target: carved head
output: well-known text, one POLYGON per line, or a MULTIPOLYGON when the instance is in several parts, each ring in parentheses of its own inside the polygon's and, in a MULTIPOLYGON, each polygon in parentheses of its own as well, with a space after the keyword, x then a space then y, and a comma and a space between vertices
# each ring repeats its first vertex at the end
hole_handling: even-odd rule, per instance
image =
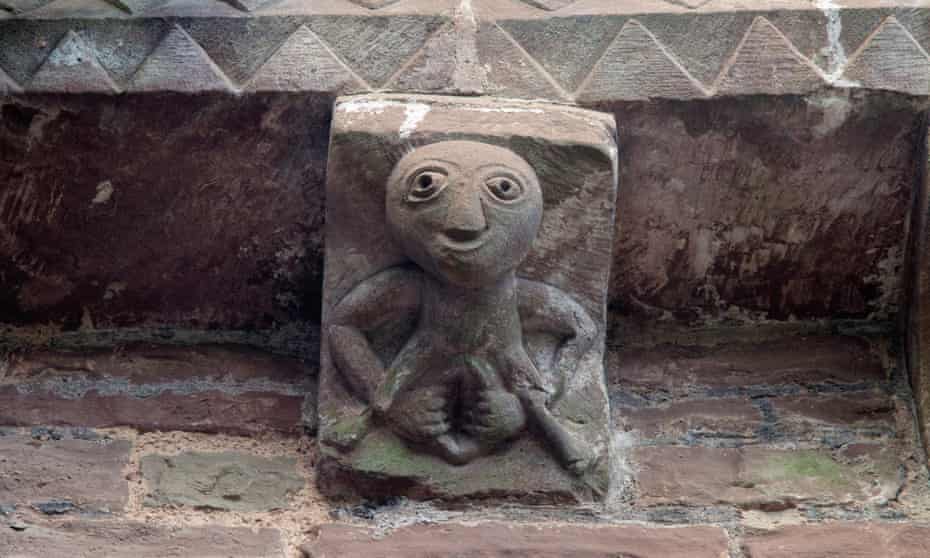
POLYGON ((468 287, 478 287, 492 283, 517 268, 529 252, 537 234, 543 211, 542 193, 536 173, 525 160, 506 148, 470 141, 445 141, 417 148, 406 155, 398 162, 389 179, 386 200, 387 223, 391 232, 410 258, 429 273, 452 284, 468 287))

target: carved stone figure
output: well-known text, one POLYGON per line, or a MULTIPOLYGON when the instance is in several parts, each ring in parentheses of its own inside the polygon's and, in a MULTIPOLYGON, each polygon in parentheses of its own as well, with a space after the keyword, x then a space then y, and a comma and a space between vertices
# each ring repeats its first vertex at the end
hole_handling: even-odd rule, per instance
POLYGON ((402 479, 410 495, 467 496, 497 493, 521 496, 590 498, 602 495, 606 488, 607 406, 602 370, 603 312, 614 197, 613 130, 600 115, 574 109, 552 108, 569 130, 568 147, 544 137, 541 145, 519 152, 483 129, 518 129, 542 110, 531 104, 494 116, 481 102, 361 97, 337 104, 329 166, 326 292, 324 296, 324 344, 320 400, 320 420, 324 489, 344 485, 365 493, 395 494, 402 479), (570 236, 588 234, 573 254, 545 229, 551 214, 570 236), (546 208, 550 182, 541 181, 539 171, 561 177, 560 207, 546 208), (575 273, 577 294, 566 291, 564 274, 575 273), (459 129, 445 130, 444 116, 461 117, 459 129), (411 114, 422 116, 415 134, 409 131, 411 114), (573 208, 587 196, 597 205, 573 208), (579 222, 567 224, 571 206, 579 222))
POLYGON ((456 465, 467 463, 522 433, 528 420, 548 441, 562 464, 582 474, 595 455, 563 428, 547 407, 550 396, 558 396, 565 378, 594 340, 596 327, 586 311, 559 289, 537 282, 517 278, 516 273, 536 238, 543 211, 542 194, 536 174, 526 161, 508 149, 469 141, 448 141, 417 148, 401 159, 388 179, 385 211, 389 230, 415 266, 393 267, 365 280, 337 304, 330 318, 329 339, 333 360, 359 397, 371 404, 376 416, 402 437, 456 465), (415 312, 419 317, 416 328, 386 371, 361 330, 375 322, 372 312, 383 312, 393 297, 413 306, 392 310, 415 312), (555 385, 548 385, 526 352, 522 334, 524 320, 569 340, 560 350, 555 385), (379 386, 370 383, 372 369, 381 380, 379 386))

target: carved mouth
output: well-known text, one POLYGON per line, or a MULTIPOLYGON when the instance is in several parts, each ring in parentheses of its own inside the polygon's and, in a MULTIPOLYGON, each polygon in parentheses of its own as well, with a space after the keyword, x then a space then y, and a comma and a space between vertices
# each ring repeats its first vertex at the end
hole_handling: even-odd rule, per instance
POLYGON ((443 247, 455 252, 470 252, 478 249, 485 244, 485 240, 484 235, 479 235, 468 239, 460 238, 456 238, 448 234, 444 234, 441 243, 443 247))

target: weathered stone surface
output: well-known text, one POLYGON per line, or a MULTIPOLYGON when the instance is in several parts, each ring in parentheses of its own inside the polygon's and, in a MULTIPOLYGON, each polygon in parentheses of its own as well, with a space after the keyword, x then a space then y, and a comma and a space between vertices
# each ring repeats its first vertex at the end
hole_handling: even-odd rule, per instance
POLYGON ((24 13, 38 8, 54 0, 4 0, 2 4, 3 7, 14 13, 24 13))
POLYGON ((515 98, 546 98, 567 99, 569 95, 499 26, 480 21, 469 4, 462 4, 453 13, 452 21, 431 36, 419 53, 400 69, 387 86, 392 90, 418 92, 435 92, 472 95, 484 94, 515 98))
POLYGON ((239 9, 250 12, 259 9, 275 0, 226 0, 239 9))
POLYGON ((520 45, 568 91, 576 91, 600 59, 605 63, 616 63, 621 61, 605 59, 604 51, 616 40, 618 34, 626 21, 624 17, 566 17, 520 20, 502 20, 497 23, 511 35, 520 45))
POLYGON ((483 25, 479 27, 476 39, 478 59, 486 70, 485 89, 486 94, 508 97, 537 99, 542 98, 560 100, 566 100, 568 95, 531 59, 496 25, 483 25))
POLYGON ((254 392, 246 394, 231 394, 216 390, 207 390, 187 395, 168 392, 153 397, 141 398, 123 395, 105 396, 92 392, 79 399, 69 399, 47 393, 22 393, 12 386, 0 387, 0 424, 19 426, 42 424, 101 427, 130 426, 145 431, 168 431, 172 430, 214 432, 246 435, 272 431, 287 433, 299 433, 303 417, 304 396, 264 392, 254 392))
POLYGON ((342 62, 337 59, 306 26, 300 26, 258 71, 248 84, 247 89, 258 91, 339 91, 345 89, 362 89, 363 85, 342 62))
MULTIPOLYGON (((84 316, 97 328, 161 325, 252 329, 318 318, 322 271, 322 181, 330 117, 329 101, 263 94, 237 98, 148 94, 118 98, 33 97, 4 102, 0 133, 0 202, 5 226, 0 251, 0 306, 4 322, 78 329, 84 316)), ((919 112, 890 98, 853 97, 794 102, 785 99, 709 101, 699 107, 659 102, 612 107, 620 125, 620 184, 637 184, 618 200, 619 221, 610 302, 617 319, 651 320, 655 314, 699 325, 729 318, 751 323, 760 319, 891 318, 899 307, 908 203, 917 180, 914 145, 919 139, 919 112)), ((24 41, 39 42, 42 34, 24 23, 24 41)), ((3 37, 21 31, 1 28, 3 37)))
POLYGON ((716 92, 723 95, 738 94, 762 94, 806 93, 824 85, 825 80, 815 65, 803 56, 789 40, 764 17, 758 17, 754 21, 730 62, 723 70, 715 85, 716 92))
MULTIPOLYGON (((260 330, 318 321, 322 272, 323 175, 329 132, 330 102, 319 98, 286 96, 217 97, 151 94, 125 97, 46 97, 3 101, 0 126, 0 234, 0 315, 4 324, 43 324, 67 331, 155 326, 219 330, 260 330)), ((181 338, 183 332, 155 332, 181 338)))
POLYGON ((696 505, 732 504, 745 508, 771 510, 785 509, 803 503, 832 503, 867 502, 884 503, 895 497, 903 481, 899 476, 897 458, 891 453, 874 455, 870 458, 849 459, 818 450, 780 450, 755 447, 732 449, 689 447, 646 447, 635 450, 633 459, 639 470, 636 478, 638 495, 637 502, 644 505, 691 504, 696 505))
MULTIPOLYGON (((123 470, 128 464, 131 444, 127 441, 104 438, 94 439, 37 439, 23 435, 0 435, 0 503, 41 507, 45 503, 61 502, 65 506, 62 511, 72 507, 95 511, 120 511, 128 500, 128 489, 123 470)), ((0 548, 8 548, 0 543, 0 548)))
POLYGON ((576 0, 524 0, 526 3, 539 8, 551 11, 563 8, 574 2, 576 0))
POLYGON ((889 97, 862 98, 826 95, 805 100, 762 98, 692 104, 655 102, 642 106, 616 105, 612 109, 619 124, 620 184, 637 185, 618 198, 618 226, 611 289, 612 308, 617 316, 648 322, 675 319, 695 325, 829 317, 891 319, 900 309, 910 198, 918 181, 915 144, 921 140, 918 115, 908 103, 899 104, 889 97), (873 149, 876 141, 886 147, 882 150, 873 149))
POLYGON ((421 17, 414 16, 364 17, 347 16, 343 17, 321 17, 310 20, 310 28, 328 44, 338 56, 348 64, 359 77, 370 87, 379 87, 423 46, 429 36, 445 23, 443 18, 431 16, 421 17))
POLYGON ((131 556, 135 558, 162 558, 168 556, 196 556, 200 558, 285 558, 280 531, 272 529, 260 529, 217 527, 192 527, 170 528, 129 521, 103 521, 81 520, 50 523, 23 524, 20 529, 0 528, 0 546, 9 558, 70 558, 76 556, 131 556))
POLYGON ((895 405, 889 394, 877 391, 843 394, 818 394, 772 398, 772 404, 780 420, 784 420, 850 426, 885 426, 893 429, 894 421, 895 405))
POLYGON ((96 59, 96 54, 74 31, 69 31, 61 40, 32 78, 29 84, 29 89, 34 91, 64 93, 86 92, 93 93, 116 93, 118 87, 96 59))
POLYGON ((670 98, 685 99, 700 98, 708 96, 702 87, 656 39, 643 25, 633 19, 625 25, 581 86, 577 96, 580 103, 588 103, 609 100, 617 97, 627 99, 670 98))
POLYGON ((612 410, 613 414, 625 428, 634 430, 640 437, 676 440, 689 436, 710 436, 717 435, 751 437, 761 424, 761 412, 745 399, 699 399, 693 400, 676 401, 662 406, 637 408, 614 406, 612 410))
POLYGON ((175 26, 141 65, 127 86, 128 91, 143 92, 172 91, 187 92, 209 91, 224 92, 231 92, 233 87, 227 78, 202 49, 181 27, 175 26))
POLYGON ((355 489, 393 494, 587 499, 602 496, 606 487, 607 403, 602 379, 601 354, 604 331, 604 300, 613 206, 612 123, 597 113, 515 102, 505 104, 432 97, 369 96, 338 103, 328 170, 327 255, 320 409, 324 473, 334 479, 354 476, 371 484, 353 483, 355 489), (540 399, 543 388, 552 393, 551 403, 540 399), (346 181, 347 176, 365 176, 364 180, 346 181))
POLYGON ((28 13, 28 17, 35 18, 48 18, 52 19, 65 18, 96 18, 104 19, 111 18, 115 19, 127 17, 127 11, 119 4, 118 0, 56 0, 28 13))
POLYGON ((889 17, 868 39, 852 57, 844 73, 844 78, 862 86, 906 92, 913 95, 927 95, 930 90, 930 58, 909 32, 893 17, 889 17))
POLYGON ((296 360, 235 346, 205 346, 181 347, 146 345, 127 345, 115 350, 72 352, 37 351, 18 354, 7 359, 4 373, 0 378, 0 425, 61 425, 98 427, 131 426, 144 430, 187 430, 246 434, 273 431, 293 433, 300 428, 304 399, 315 392, 315 367, 296 360))
MULTIPOLYGON (((828 42, 826 18, 820 10, 791 10, 787 9, 763 10, 763 5, 741 6, 747 9, 704 11, 692 10, 685 14, 677 13, 654 13, 636 14, 636 18, 648 29, 669 52, 673 53, 690 74, 710 89, 726 68, 757 17, 764 17, 790 40, 791 44, 805 57, 816 63, 822 59, 822 51, 828 42)), ((847 31, 847 22, 844 17, 843 32, 847 31)), ((879 22, 875 22, 870 29, 874 29, 879 22)))
POLYGON ((911 288, 909 293, 906 340, 907 360, 910 381, 912 386, 918 412, 918 422, 923 440, 930 440, 930 150, 924 149, 923 154, 924 171, 920 187, 915 198, 914 221, 911 247, 913 258, 909 272, 911 288))
POLYGON ((419 558, 441 556, 554 558, 558 557, 597 558, 608 556, 635 556, 639 558, 721 558, 728 555, 726 533, 719 527, 699 526, 691 527, 651 528, 635 526, 593 527, 554 525, 516 525, 496 523, 483 523, 469 526, 452 524, 422 525, 402 528, 385 537, 375 535, 374 531, 349 525, 329 524, 320 526, 315 540, 304 545, 302 550, 306 558, 332 558, 338 556, 365 556, 419 558))
POLYGON ((369 9, 378 9, 395 3, 400 0, 348 0, 354 3, 362 6, 369 9))
POLYGON ((178 346, 137 343, 122 345, 118 348, 77 351, 55 351, 38 349, 9 355, 4 359, 5 367, 0 382, 19 385, 43 382, 50 388, 59 387, 57 394, 79 396, 98 382, 113 381, 112 392, 124 388, 131 393, 131 385, 141 386, 137 395, 150 394, 160 386, 172 387, 179 391, 196 391, 198 386, 210 382, 244 390, 259 388, 273 389, 287 393, 296 386, 302 387, 309 386, 309 380, 315 373, 314 364, 246 347, 231 345, 210 345, 178 346))
POLYGON ((611 383, 639 391, 664 390, 675 393, 682 393, 695 388, 722 389, 764 385, 837 383, 848 384, 882 381, 886 377, 881 362, 871 350, 868 342, 853 337, 833 336, 814 336, 782 339, 756 343, 734 343, 712 348, 671 346, 613 351, 608 355, 608 377, 611 383))
POLYGON ((142 474, 148 488, 147 505, 179 505, 211 509, 241 511, 265 511, 287 508, 291 497, 304 487, 304 480, 296 470, 296 459, 280 457, 268 458, 242 453, 209 453, 187 452, 177 455, 148 455, 143 457, 141 463, 142 474))
MULTIPOLYGON (((0 58, 15 66, 14 78, 27 83, 50 48, 69 28, 87 38, 103 28, 136 29, 134 33, 99 34, 91 49, 120 83, 152 52, 151 37, 162 38, 161 29, 178 25, 189 33, 223 72, 204 71, 203 56, 174 56, 162 72, 152 72, 147 89, 168 91, 209 90, 247 84, 272 53, 301 25, 308 25, 364 83, 363 89, 382 88, 417 57, 427 61, 427 79, 421 67, 393 83, 395 90, 439 93, 461 90, 442 82, 440 68, 448 61, 453 67, 445 76, 476 68, 487 75, 480 88, 511 96, 569 100, 600 59, 585 98, 617 101, 661 97, 688 99, 705 95, 802 94, 829 84, 926 96, 927 51, 926 13, 908 1, 869 0, 857 3, 812 5, 808 0, 789 0, 755 6, 744 2, 640 0, 636 2, 541 0, 484 2, 371 0, 312 2, 301 0, 215 0, 200 2, 156 0, 8 0, 0 6, 0 19, 31 28, 27 33, 0 25, 3 48, 0 58), (891 15, 901 23, 889 41, 878 36, 862 58, 851 55, 891 15), (605 55, 605 49, 629 17, 635 17, 644 37, 625 37, 605 55), (436 30, 459 16, 470 23, 455 29, 456 40, 434 41, 436 30), (844 67, 865 79, 841 78, 844 67), (510 32, 521 48, 510 53, 510 32), (191 73, 177 68, 190 63, 191 73), (38 28, 37 43, 29 40, 38 28)), ((76 80, 69 91, 99 91, 99 79, 76 80)), ((284 81, 281 90, 319 91, 317 83, 284 81)))
POLYGON ((869 558, 878 556, 900 558, 920 558, 926 555, 926 542, 930 532, 930 526, 920 523, 849 522, 820 525, 792 526, 781 528, 772 532, 751 534, 744 538, 743 549, 749 558, 793 558, 804 556, 823 558, 869 558))
MULTIPOLYGON (((28 89, 30 79, 66 35, 74 30, 99 64, 119 87, 124 85, 172 27, 165 21, 149 19, 144 20, 113 18, 81 21, 32 18, 26 18, 13 21, 0 20, 0 57, 0 64, 19 84, 28 89)), ((99 0, 103 4, 116 11, 112 4, 99 0)))
POLYGON ((0 68, 0 96, 10 95, 10 94, 22 92, 22 88, 0 68))
MULTIPOLYGON (((477 59, 476 46, 462 27, 470 23, 456 17, 456 22, 444 26, 428 39, 423 48, 391 78, 385 87, 390 90, 417 91, 433 91, 447 93, 473 93, 481 90, 481 85, 470 74, 479 75, 480 71, 468 71, 478 64, 476 59, 471 65, 464 62, 469 54, 477 59)), ((476 29, 476 24, 471 23, 471 27, 476 29)))
MULTIPOLYGON (((287 43, 289 38, 301 27, 301 21, 295 18, 281 17, 243 17, 222 19, 222 24, 212 17, 191 17, 181 19, 178 23, 203 49, 211 59, 232 82, 241 86, 250 81, 278 50, 287 43)), ((307 63, 306 58, 295 60, 294 64, 307 63)))

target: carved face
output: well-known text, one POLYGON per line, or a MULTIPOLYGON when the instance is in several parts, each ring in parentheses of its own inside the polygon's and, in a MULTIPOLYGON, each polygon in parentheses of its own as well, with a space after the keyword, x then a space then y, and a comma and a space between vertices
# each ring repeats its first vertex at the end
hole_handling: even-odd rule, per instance
POLYGON ((387 221, 391 232, 410 258, 428 272, 453 284, 468 287, 478 287, 492 283, 517 267, 527 255, 537 234, 542 215, 542 194, 536 174, 526 161, 508 149, 471 141, 445 141, 418 148, 401 159, 389 178, 386 202, 387 221))

